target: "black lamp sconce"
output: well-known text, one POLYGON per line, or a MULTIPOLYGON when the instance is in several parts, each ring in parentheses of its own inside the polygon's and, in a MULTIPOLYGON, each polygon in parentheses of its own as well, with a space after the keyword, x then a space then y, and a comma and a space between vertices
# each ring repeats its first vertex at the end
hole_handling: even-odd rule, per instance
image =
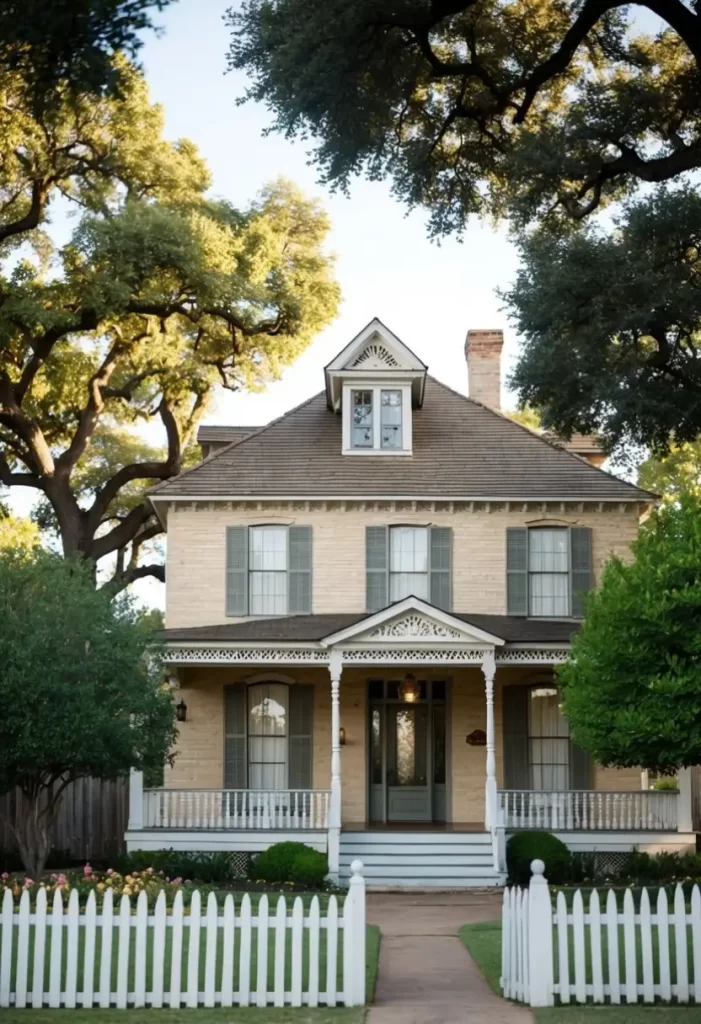
POLYGON ((346 746, 346 735, 345 728, 341 727, 339 731, 339 742, 340 746, 346 746))
POLYGON ((185 722, 187 719, 187 704, 181 699, 176 705, 176 718, 178 722, 185 722))

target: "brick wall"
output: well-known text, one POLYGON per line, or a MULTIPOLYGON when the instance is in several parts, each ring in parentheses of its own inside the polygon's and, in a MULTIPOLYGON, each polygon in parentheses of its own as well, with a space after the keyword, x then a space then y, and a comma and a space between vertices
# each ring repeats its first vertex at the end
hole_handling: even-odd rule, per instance
MULTIPOLYGON (((544 512, 534 506, 525 511, 507 510, 503 505, 489 512, 482 506, 451 511, 446 503, 438 509, 412 510, 411 504, 384 510, 341 509, 323 504, 310 508, 271 504, 255 511, 244 505, 209 504, 170 507, 168 518, 167 582, 166 618, 168 628, 218 624, 231 620, 225 616, 225 527, 242 524, 253 525, 271 523, 306 525, 313 526, 313 613, 363 612, 365 608, 365 527, 369 525, 445 525, 453 528, 453 608, 459 612, 505 614, 506 528, 544 520, 544 512)), ((601 511, 578 511, 576 506, 550 507, 546 515, 557 523, 592 527, 594 569, 596 575, 612 552, 625 556, 637 531, 638 513, 636 506, 603 506, 601 511)))

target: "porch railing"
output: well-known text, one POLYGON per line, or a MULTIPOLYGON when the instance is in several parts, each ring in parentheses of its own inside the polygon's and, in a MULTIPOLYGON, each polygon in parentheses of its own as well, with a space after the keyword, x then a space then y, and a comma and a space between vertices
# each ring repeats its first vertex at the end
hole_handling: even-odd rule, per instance
POLYGON ((330 792, 325 790, 296 790, 274 791, 241 790, 145 789, 143 795, 143 828, 246 830, 322 830, 327 828, 330 792))
POLYGON ((678 794, 670 791, 566 791, 500 790, 498 794, 499 805, 503 813, 503 822, 507 829, 541 829, 551 831, 580 830, 589 831, 676 831, 678 826, 678 794))

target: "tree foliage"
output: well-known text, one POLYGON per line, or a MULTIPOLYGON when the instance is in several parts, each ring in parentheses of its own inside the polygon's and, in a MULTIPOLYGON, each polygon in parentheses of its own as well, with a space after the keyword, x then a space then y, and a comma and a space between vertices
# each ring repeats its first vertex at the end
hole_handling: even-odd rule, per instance
POLYGON ((566 436, 576 430, 599 431, 610 448, 638 445, 665 452, 671 437, 678 443, 694 440, 701 431, 701 198, 694 189, 667 190, 626 204, 611 234, 592 224, 572 236, 560 237, 541 231, 522 239, 522 267, 506 297, 525 345, 512 381, 523 401, 540 406, 544 425, 566 436))
POLYGON ((33 554, 0 551, 0 660, 2 680, 0 687, 0 794, 20 787, 24 798, 23 814, 7 822, 16 836, 26 871, 38 879, 50 847, 50 833, 66 786, 79 777, 114 779, 126 776, 132 767, 151 773, 167 763, 175 738, 173 701, 147 621, 124 597, 112 601, 107 591, 95 590, 87 564, 41 551, 33 554))
POLYGON ((261 389, 295 359, 337 311, 338 290, 324 245, 329 223, 321 208, 284 180, 272 183, 244 210, 211 196, 209 174, 193 143, 164 141, 162 109, 150 104, 142 75, 123 59, 118 58, 119 93, 102 97, 59 89, 55 104, 40 114, 33 113, 28 85, 20 73, 0 76, 7 102, 0 109, 0 324, 0 483, 34 488, 40 497, 39 522, 55 524, 65 555, 78 554, 95 562, 107 556, 117 569, 110 583, 114 591, 145 575, 163 576, 162 564, 142 562, 140 553, 162 531, 143 495, 146 487, 177 474, 184 466, 185 453, 215 387, 261 389), (81 214, 66 245, 56 247, 45 229, 53 207, 68 200, 81 214), (165 444, 144 443, 137 431, 151 423, 158 424, 165 444))
POLYGON ((635 561, 628 564, 614 557, 606 566, 599 589, 591 594, 582 631, 574 640, 569 660, 557 671, 563 687, 564 708, 574 740, 604 765, 624 767, 640 766, 666 774, 701 761, 701 508, 699 495, 688 495, 660 509, 644 527, 633 547, 635 561))
POLYGON ((278 130, 317 139, 314 157, 326 181, 343 185, 356 173, 391 177, 396 194, 404 201, 428 208, 432 231, 439 233, 463 227, 470 213, 508 212, 522 223, 535 217, 579 219, 642 181, 660 182, 701 164, 701 141, 698 104, 701 20, 695 6, 673 0, 495 0, 311 0, 248 0, 228 13, 233 32, 230 66, 243 70, 253 79, 246 96, 268 104, 278 130), (662 20, 660 30, 654 37, 637 29, 632 16, 645 9, 662 20))
POLYGON ((521 403, 537 407, 545 427, 566 436, 576 431, 601 433, 610 450, 633 444, 659 450, 697 436, 701 423, 696 347, 699 320, 693 295, 698 254, 698 199, 692 189, 663 190, 701 166, 701 7, 681 0, 395 0, 248 0, 228 14, 233 33, 229 64, 249 74, 248 97, 268 104, 276 130, 314 140, 313 157, 325 182, 343 187, 358 173, 391 180, 395 195, 409 206, 426 208, 433 235, 463 229, 470 215, 506 216, 523 238, 523 271, 507 299, 526 344, 514 378, 521 403), (576 230, 609 205, 629 201, 614 232, 576 230), (646 198, 632 202, 641 184, 646 198))
POLYGON ((673 447, 665 457, 659 458, 651 456, 644 461, 639 468, 638 477, 638 485, 660 496, 664 502, 678 502, 686 493, 701 497, 701 440, 673 447))
POLYGON ((54 0, 50 3, 40 0, 0 0, 0 74, 20 72, 29 84, 35 110, 53 104, 56 85, 68 86, 75 91, 109 92, 119 85, 112 60, 119 51, 134 57, 141 45, 144 30, 152 28, 151 9, 162 10, 171 0, 54 0))

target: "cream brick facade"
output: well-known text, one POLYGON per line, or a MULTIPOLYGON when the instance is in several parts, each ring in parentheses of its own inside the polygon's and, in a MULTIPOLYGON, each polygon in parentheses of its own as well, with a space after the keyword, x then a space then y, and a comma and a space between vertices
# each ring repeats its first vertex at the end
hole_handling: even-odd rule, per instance
POLYGON ((166 588, 166 626, 170 628, 211 625, 233 621, 225 615, 225 539, 227 526, 268 524, 309 525, 313 527, 313 614, 363 612, 365 608, 365 527, 375 525, 450 526, 453 531, 453 608, 460 612, 506 614, 506 528, 550 521, 555 525, 575 525, 591 527, 595 579, 612 553, 625 557, 638 529, 639 507, 633 503, 584 507, 573 503, 508 507, 504 505, 428 503, 418 508, 416 502, 354 503, 341 508, 332 503, 256 503, 255 509, 246 503, 172 504, 167 513, 168 542, 166 588))
MULTIPOLYGON (((165 785, 170 788, 221 788, 224 783, 223 687, 227 684, 262 677, 263 673, 251 669, 193 668, 185 671, 180 692, 188 707, 188 720, 181 725, 175 765, 167 773, 165 785)), ((448 804, 450 819, 457 823, 480 824, 484 819, 485 765, 485 747, 467 745, 467 734, 486 727, 486 709, 482 676, 478 668, 447 672, 437 669, 419 673, 420 678, 446 679, 449 684, 448 804)), ((341 681, 341 722, 346 734, 346 743, 342 750, 342 820, 345 825, 365 822, 367 815, 367 764, 368 760, 367 679, 385 674, 389 678, 399 673, 345 669, 341 681)), ((313 735, 313 785, 315 789, 328 789, 330 784, 331 716, 329 675, 325 669, 306 668, 287 671, 283 674, 295 681, 315 684, 313 735)), ((544 680, 544 671, 531 669, 502 669, 497 672, 495 702, 497 781, 501 785, 503 779, 502 690, 503 686, 522 685, 544 680)), ((636 770, 595 769, 594 788, 605 790, 635 790, 640 788, 640 772, 636 770)))

